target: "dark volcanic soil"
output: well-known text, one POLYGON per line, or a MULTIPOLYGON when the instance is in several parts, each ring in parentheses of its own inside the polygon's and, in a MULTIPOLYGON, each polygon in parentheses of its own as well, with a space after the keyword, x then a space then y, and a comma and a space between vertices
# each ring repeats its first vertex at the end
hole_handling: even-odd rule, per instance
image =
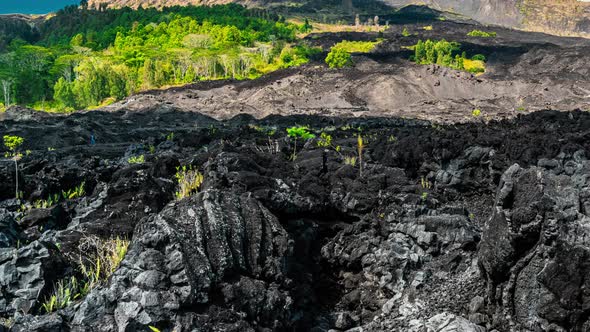
POLYGON ((24 200, 30 202, 86 182, 87 195, 46 209, 34 208, 23 214, 14 200, 14 163, 0 163, 0 293, 0 315, 9 319, 14 331, 145 331, 151 325, 165 331, 314 331, 341 330, 364 331, 541 331, 587 331, 589 323, 587 289, 590 205, 590 112, 543 111, 497 122, 442 125, 397 118, 342 118, 311 116, 273 116, 260 120, 245 115, 223 122, 195 113, 162 106, 141 111, 91 112, 62 117, 46 116, 20 109, 9 110, 0 125, 0 133, 25 137, 19 175, 24 200), (40 304, 57 279, 74 274, 75 256, 82 240, 92 234, 101 237, 125 236, 132 242, 124 261, 108 282, 63 311, 43 316, 40 304), (194 165, 206 178, 198 194, 180 201, 173 200, 177 165, 194 165), (329 133, 339 150, 317 146, 317 139, 299 145, 296 161, 288 160, 295 143, 286 136, 285 128, 297 124, 309 126, 314 134, 329 133), (362 167, 347 165, 342 158, 355 155, 358 134, 366 140, 362 167), (144 164, 128 164, 129 156, 145 155, 144 164), (92 132, 97 144, 88 144, 92 132))
MULTIPOLYGON (((188 112, 195 110, 218 119, 226 119, 244 113, 260 118, 273 114, 287 115, 310 114, 329 116, 392 116, 425 119, 437 122, 452 123, 480 120, 471 116, 473 109, 481 109, 483 120, 509 118, 547 108, 562 110, 590 109, 590 40, 579 38, 563 38, 537 33, 532 33, 444 21, 433 23, 433 31, 425 31, 422 27, 430 23, 392 26, 383 36, 386 40, 369 55, 359 55, 354 58, 356 67, 343 70, 330 70, 322 63, 312 63, 304 67, 277 72, 255 81, 226 82, 206 82, 180 88, 142 93, 110 106, 108 110, 151 108, 166 104, 188 112), (479 76, 435 66, 416 65, 408 60, 411 54, 404 46, 414 45, 418 40, 427 38, 460 41, 468 55, 483 54, 488 58, 487 72, 479 76), (497 32, 497 38, 477 38, 465 36, 474 28, 497 32), (400 34, 405 26, 413 34, 405 38, 400 34)), ((321 46, 326 50, 333 44, 342 40, 375 40, 379 34, 342 33, 338 34, 313 35, 307 38, 309 43, 321 46)))

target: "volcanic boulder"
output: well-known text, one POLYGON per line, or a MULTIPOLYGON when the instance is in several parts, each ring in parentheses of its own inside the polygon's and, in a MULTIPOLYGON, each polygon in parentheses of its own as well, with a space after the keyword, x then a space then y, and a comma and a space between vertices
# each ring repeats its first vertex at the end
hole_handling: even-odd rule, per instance
POLYGON ((290 251, 289 237, 272 214, 248 194, 239 195, 215 190, 208 190, 190 198, 169 204, 161 213, 138 225, 131 246, 120 268, 116 271, 107 287, 93 291, 84 301, 75 315, 73 323, 79 330, 92 329, 98 331, 127 330, 151 325, 163 328, 179 327, 183 329, 211 326, 228 330, 242 331, 252 329, 252 323, 280 330, 289 309, 290 297, 277 287, 285 278, 283 261, 290 251))
POLYGON ((499 324, 518 324, 524 328, 532 330, 549 330, 559 328, 575 331, 587 331, 590 327, 588 316, 590 312, 590 218, 587 210, 590 187, 590 164, 580 151, 569 160, 557 160, 552 163, 552 170, 539 167, 524 169, 516 165, 509 168, 502 177, 493 214, 485 226, 481 248, 479 252, 480 265, 485 274, 488 285, 488 299, 496 311, 496 316, 499 324))

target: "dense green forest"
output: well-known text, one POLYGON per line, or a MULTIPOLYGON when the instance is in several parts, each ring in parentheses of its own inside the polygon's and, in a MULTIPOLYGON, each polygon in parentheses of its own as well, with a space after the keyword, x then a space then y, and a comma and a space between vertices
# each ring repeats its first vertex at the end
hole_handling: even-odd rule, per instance
POLYGON ((23 38, 16 37, 4 41, 4 50, 0 49, 0 107, 16 103, 46 110, 63 111, 101 106, 141 90, 188 83, 206 79, 237 78, 254 78, 276 69, 299 65, 308 61, 318 50, 294 43, 298 32, 309 29, 309 25, 298 26, 264 10, 250 10, 238 5, 231 4, 208 7, 204 6, 173 7, 161 10, 147 9, 92 10, 83 6, 69 6, 39 25, 36 32, 23 38))

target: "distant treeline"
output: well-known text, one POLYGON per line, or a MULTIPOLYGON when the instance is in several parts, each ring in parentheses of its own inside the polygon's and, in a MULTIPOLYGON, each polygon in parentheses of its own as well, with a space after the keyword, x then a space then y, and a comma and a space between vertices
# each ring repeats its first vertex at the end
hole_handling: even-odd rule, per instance
MULTIPOLYGON (((51 110, 68 110, 98 106, 124 97, 139 90, 193 82, 204 79, 237 78, 252 78, 276 69, 305 63, 316 51, 307 47, 293 44, 297 33, 311 27, 286 23, 283 18, 263 10, 250 10, 236 4, 209 6, 172 7, 161 10, 151 9, 89 9, 84 6, 68 6, 49 19, 37 25, 37 32, 31 35, 12 33, 4 42, 6 46, 0 56, 0 100, 4 105, 17 103, 51 110)), ((15 31, 24 28, 16 25, 15 31)))

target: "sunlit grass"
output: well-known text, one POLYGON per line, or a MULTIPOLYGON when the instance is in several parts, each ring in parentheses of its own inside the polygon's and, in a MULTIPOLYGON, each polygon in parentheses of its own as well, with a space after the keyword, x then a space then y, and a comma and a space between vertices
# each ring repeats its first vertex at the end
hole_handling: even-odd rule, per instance
POLYGON ((332 49, 341 49, 346 51, 350 53, 368 53, 372 51, 378 44, 383 41, 379 40, 374 42, 352 41, 343 41, 333 46, 332 49))
POLYGON ((473 73, 479 74, 483 74, 485 71, 485 62, 480 60, 463 59, 463 63, 466 71, 473 73))
MULTIPOLYGON (((388 29, 386 25, 375 26, 371 26, 363 25, 358 26, 346 24, 334 24, 314 22, 310 22, 312 25, 312 30, 304 33, 299 33, 296 37, 303 38, 314 33, 325 33, 348 32, 382 32, 388 29)), ((288 23, 294 23, 292 24, 302 25, 304 22, 304 20, 298 18, 288 19, 288 23)))

